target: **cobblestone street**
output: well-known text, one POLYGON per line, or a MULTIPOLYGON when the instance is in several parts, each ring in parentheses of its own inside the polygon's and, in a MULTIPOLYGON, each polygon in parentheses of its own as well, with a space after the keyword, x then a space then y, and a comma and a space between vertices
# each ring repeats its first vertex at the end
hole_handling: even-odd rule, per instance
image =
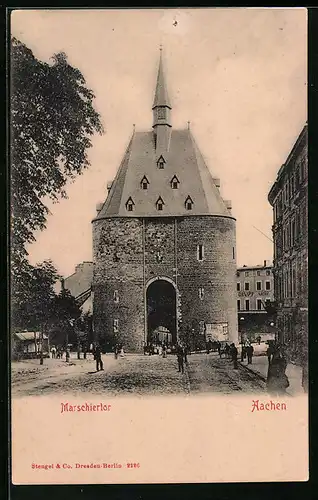
POLYGON ((184 375, 178 372, 176 356, 169 355, 165 359, 159 356, 127 355, 123 358, 114 359, 112 354, 103 355, 104 371, 95 372, 95 363, 91 356, 86 360, 71 359, 69 364, 62 360, 50 359, 44 359, 44 365, 40 366, 38 360, 21 361, 12 363, 12 397, 31 395, 65 394, 70 393, 79 395, 85 393, 110 395, 115 396, 128 394, 138 396, 166 394, 196 394, 212 392, 227 394, 237 391, 248 393, 264 391, 265 384, 254 374, 239 366, 238 370, 233 370, 233 365, 228 359, 219 359, 216 354, 208 355, 202 353, 189 355, 184 375))

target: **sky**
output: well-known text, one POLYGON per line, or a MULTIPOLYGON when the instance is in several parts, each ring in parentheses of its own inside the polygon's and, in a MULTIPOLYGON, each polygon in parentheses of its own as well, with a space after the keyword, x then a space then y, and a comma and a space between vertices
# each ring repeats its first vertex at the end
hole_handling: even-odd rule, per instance
POLYGON ((213 176, 221 179, 221 193, 224 199, 232 200, 232 212, 237 220, 237 262, 238 266, 262 264, 264 260, 272 260, 273 246, 271 241, 272 211, 267 196, 279 169, 286 159, 307 119, 307 10, 303 8, 250 8, 204 9, 64 10, 17 10, 11 15, 11 33, 28 46, 37 58, 48 62, 54 53, 65 51, 70 64, 79 68, 96 97, 94 106, 100 114, 105 130, 104 136, 93 136, 93 146, 89 151, 90 167, 67 187, 68 198, 56 204, 48 204, 51 213, 45 231, 36 233, 36 242, 28 247, 31 264, 51 258, 61 275, 71 275, 79 262, 92 259, 92 220, 96 213, 96 205, 106 199, 108 182, 113 180, 133 130, 150 130, 152 125, 152 105, 158 68, 160 43, 163 47, 163 58, 169 95, 172 106, 172 128, 186 128, 189 120, 192 132, 213 176))

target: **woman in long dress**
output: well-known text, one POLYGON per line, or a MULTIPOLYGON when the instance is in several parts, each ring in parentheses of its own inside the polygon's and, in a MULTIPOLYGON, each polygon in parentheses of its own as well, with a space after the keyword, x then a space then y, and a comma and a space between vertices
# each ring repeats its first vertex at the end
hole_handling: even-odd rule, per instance
POLYGON ((276 349, 272 357, 271 363, 270 363, 268 368, 267 385, 267 389, 269 393, 275 396, 286 394, 286 390, 289 386, 289 382, 286 373, 287 362, 285 357, 280 349, 276 349))

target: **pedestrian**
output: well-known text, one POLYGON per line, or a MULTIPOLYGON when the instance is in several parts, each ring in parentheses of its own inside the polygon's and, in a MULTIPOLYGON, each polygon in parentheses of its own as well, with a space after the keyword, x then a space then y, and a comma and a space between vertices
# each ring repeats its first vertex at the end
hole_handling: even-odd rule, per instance
POLYGON ((54 345, 53 345, 51 349, 51 353, 52 359, 55 359, 56 355, 56 349, 54 345))
POLYGON ((183 348, 184 358, 184 362, 187 363, 188 348, 186 344, 184 344, 183 348))
POLYGON ((162 356, 162 350, 163 352, 162 347, 162 345, 159 345, 158 350, 159 357, 160 356, 162 356))
POLYGON ((254 351, 254 349, 252 345, 250 343, 246 348, 247 360, 247 364, 252 364, 252 359, 254 351))
POLYGON ((116 360, 118 357, 119 347, 118 349, 118 344, 115 344, 114 351, 114 356, 116 360))
POLYGON ((65 350, 66 358, 66 362, 69 362, 70 358, 70 351, 68 347, 66 347, 66 352, 65 350))
POLYGON ((231 360, 233 361, 234 365, 234 369, 238 369, 238 363, 237 358, 238 354, 238 350, 235 345, 236 344, 232 343, 230 348, 231 360))
POLYGON ((274 352, 274 348, 273 348, 272 344, 270 344, 267 350, 268 365, 269 364, 271 363, 272 356, 274 352))
POLYGON ((246 349, 244 342, 242 342, 241 345, 241 361, 242 363, 245 357, 246 349))
POLYGON ((59 359, 61 358, 61 351, 59 346, 58 345, 56 352, 56 358, 59 359))
POLYGON ((286 371, 287 363, 286 358, 281 349, 278 346, 274 351, 271 362, 268 368, 268 373, 266 385, 267 385, 267 389, 270 394, 278 396, 286 393, 286 390, 289 386, 289 381, 287 376, 285 372, 286 371))
POLYGON ((167 348, 166 344, 163 344, 162 349, 162 357, 165 358, 166 358, 167 352, 167 348))
POLYGON ((97 344, 95 348, 94 355, 94 357, 96 361, 96 371, 103 371, 103 362, 101 356, 101 349, 99 344, 97 344))
POLYGON ((176 354, 177 352, 178 367, 178 371, 182 373, 183 375, 184 371, 184 351, 181 345, 182 344, 178 344, 176 354))
POLYGON ((124 357, 124 350, 123 345, 121 345, 120 350, 120 357, 124 357))
POLYGON ((220 342, 217 342, 217 348, 220 359, 222 357, 221 344, 220 342))
POLYGON ((226 343, 224 349, 225 353, 227 358, 230 358, 231 353, 230 352, 230 345, 229 347, 228 343, 226 343))

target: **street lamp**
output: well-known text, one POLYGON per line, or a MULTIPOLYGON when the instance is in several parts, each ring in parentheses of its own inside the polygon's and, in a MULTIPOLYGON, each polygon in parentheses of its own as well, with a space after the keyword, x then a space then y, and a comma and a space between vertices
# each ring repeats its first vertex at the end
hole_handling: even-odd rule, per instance
MULTIPOLYGON (((244 359, 243 341, 243 332, 241 327, 241 361, 245 360, 244 359)), ((240 321, 242 322, 246 319, 244 317, 240 317, 240 321)))

